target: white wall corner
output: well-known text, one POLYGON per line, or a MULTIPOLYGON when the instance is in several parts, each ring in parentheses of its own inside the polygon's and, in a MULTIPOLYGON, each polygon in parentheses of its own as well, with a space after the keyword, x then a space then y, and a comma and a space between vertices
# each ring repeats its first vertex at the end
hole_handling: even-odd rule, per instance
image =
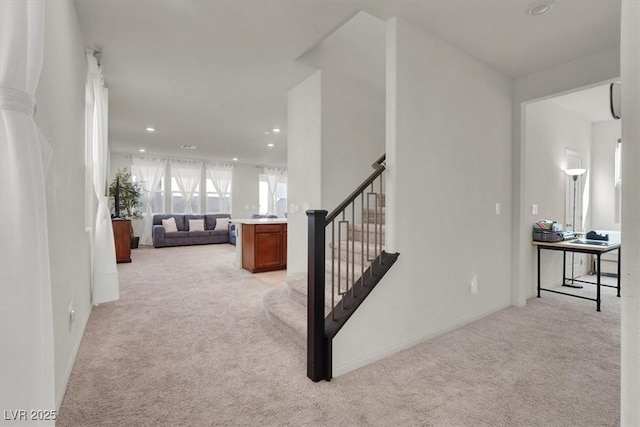
POLYGON ((385 228, 386 250, 390 253, 394 253, 398 252, 396 241, 396 209, 397 205, 396 194, 396 184, 397 134, 397 76, 396 72, 397 68, 397 18, 393 18, 386 23, 386 139, 385 143, 386 159, 386 221, 385 228))

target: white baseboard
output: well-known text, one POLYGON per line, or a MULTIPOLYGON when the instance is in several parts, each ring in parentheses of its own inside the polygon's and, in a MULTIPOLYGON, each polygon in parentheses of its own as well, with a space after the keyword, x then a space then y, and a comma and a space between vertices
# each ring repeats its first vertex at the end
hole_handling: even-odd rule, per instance
POLYGON ((454 321, 441 328, 424 333, 400 343, 378 351, 367 356, 350 362, 342 366, 334 366, 332 374, 334 378, 351 371, 367 365, 379 360, 390 356, 402 350, 415 346, 435 337, 451 331, 513 305, 509 302, 496 305, 480 313, 454 321))
POLYGON ((85 331, 91 312, 93 306, 89 304, 89 313, 84 320, 81 326, 81 330, 80 337, 77 341, 73 349, 72 355, 66 368, 63 380, 60 385, 57 391, 56 396, 56 408, 59 414, 60 409, 70 378, 80 346, 84 336, 85 331))

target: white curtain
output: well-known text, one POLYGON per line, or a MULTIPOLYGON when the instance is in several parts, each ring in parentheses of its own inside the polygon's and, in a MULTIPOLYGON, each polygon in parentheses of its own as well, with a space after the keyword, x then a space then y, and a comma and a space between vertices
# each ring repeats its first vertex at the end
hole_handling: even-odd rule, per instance
POLYGON ((153 214, 164 211, 164 209, 158 210, 154 203, 155 194, 165 173, 166 163, 166 159, 134 157, 132 159, 132 169, 133 173, 137 178, 139 184, 144 188, 143 197, 146 208, 143 214, 144 227, 143 232, 140 238, 140 244, 145 245, 152 245, 152 230, 153 214))
POLYGON ((203 162, 175 160, 170 160, 171 176, 175 179, 180 191, 185 200, 186 205, 184 213, 193 213, 191 205, 192 200, 198 188, 202 175, 203 162))
MULTIPOLYGON (((0 414, 6 414, 9 410, 28 409, 55 410, 53 326, 45 187, 45 180, 51 152, 49 144, 35 125, 35 95, 43 62, 44 2, 12 1, 0 1, 0 201, 0 318, 0 414)), ((24 425, 54 425, 54 422, 28 423, 24 425)))
POLYGON ((277 215, 277 183, 287 183, 287 173, 286 169, 276 168, 264 168, 264 173, 267 179, 269 195, 268 214, 273 215, 277 215))
POLYGON ((206 168, 207 178, 211 180, 221 201, 220 213, 230 213, 231 209, 230 202, 233 165, 221 163, 205 163, 206 168))
POLYGON ((93 186, 97 206, 92 246, 92 303, 98 304, 119 299, 119 289, 118 274, 116 264, 114 238, 106 190, 107 186, 108 141, 107 136, 108 93, 105 87, 101 68, 92 52, 87 52, 88 71, 87 76, 87 99, 86 124, 87 148, 91 150, 92 161, 89 166, 92 170, 93 186))

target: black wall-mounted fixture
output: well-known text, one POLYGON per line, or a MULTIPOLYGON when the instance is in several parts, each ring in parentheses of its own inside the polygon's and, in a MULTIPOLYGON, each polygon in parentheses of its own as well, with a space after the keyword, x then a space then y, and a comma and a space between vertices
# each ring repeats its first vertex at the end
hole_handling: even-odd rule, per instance
POLYGON ((610 84, 610 108, 613 118, 617 120, 621 119, 621 82, 615 82, 610 84))

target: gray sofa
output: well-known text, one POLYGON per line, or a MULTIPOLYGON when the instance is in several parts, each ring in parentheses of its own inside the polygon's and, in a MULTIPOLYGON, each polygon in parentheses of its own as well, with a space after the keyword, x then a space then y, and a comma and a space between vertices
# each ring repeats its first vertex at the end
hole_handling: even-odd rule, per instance
POLYGON ((164 247, 221 243, 228 243, 230 232, 229 227, 223 230, 214 230, 216 223, 216 218, 230 218, 230 214, 156 214, 153 218, 152 235, 154 248, 164 247), (204 219, 205 231, 189 231, 189 219, 204 219), (162 224, 162 219, 167 219, 172 217, 175 218, 178 232, 166 232, 165 228, 162 224))

